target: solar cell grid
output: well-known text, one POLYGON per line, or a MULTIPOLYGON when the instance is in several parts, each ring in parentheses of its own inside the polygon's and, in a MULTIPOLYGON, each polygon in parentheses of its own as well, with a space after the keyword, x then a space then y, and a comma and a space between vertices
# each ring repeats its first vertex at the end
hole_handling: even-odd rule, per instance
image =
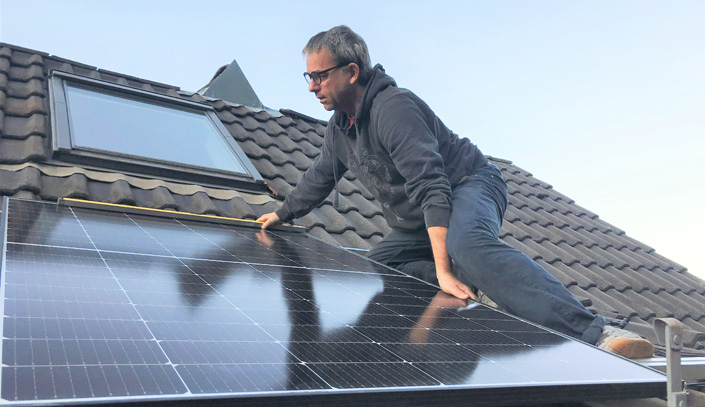
POLYGON ((262 233, 254 228, 67 207, 44 203, 10 200, 3 220, 7 231, 2 254, 3 332, 1 397, 8 403, 49 401, 59 403, 116 401, 139 402, 162 399, 194 400, 204 394, 243 398, 261 395, 291 397, 306 389, 306 395, 324 398, 348 388, 358 391, 434 390, 441 384, 459 385, 467 393, 488 386, 558 385, 577 392, 576 383, 603 384, 613 391, 615 382, 644 383, 644 390, 658 393, 666 381, 658 374, 480 305, 455 306, 434 287, 302 234, 287 232, 262 233), (593 365, 597 362, 614 366, 608 375, 593 374, 575 365, 593 365), (538 365, 543 373, 531 375, 538 365))

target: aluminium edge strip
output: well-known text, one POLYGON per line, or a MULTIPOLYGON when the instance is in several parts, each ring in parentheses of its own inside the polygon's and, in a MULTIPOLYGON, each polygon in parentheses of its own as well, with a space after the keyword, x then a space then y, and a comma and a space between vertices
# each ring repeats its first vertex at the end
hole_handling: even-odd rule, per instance
POLYGON ((9 213, 9 197, 3 195, 2 206, 2 213, 0 213, 0 315, 3 319, 2 323, 0 323, 0 404, 2 401, 2 370, 5 366, 1 359, 3 354, 4 332, 4 317, 5 295, 5 287, 7 243, 7 232, 9 213))
MULTIPOLYGON (((134 214, 177 219, 241 226, 252 228, 260 228, 261 222, 245 219, 218 216, 214 215, 196 214, 170 210, 141 207, 121 204, 108 203, 70 198, 58 198, 58 204, 68 206, 90 209, 95 209, 113 212, 121 212, 134 214)), ((274 230, 302 233, 306 233, 308 229, 302 226, 290 225, 278 225, 270 227, 273 232, 274 230)))

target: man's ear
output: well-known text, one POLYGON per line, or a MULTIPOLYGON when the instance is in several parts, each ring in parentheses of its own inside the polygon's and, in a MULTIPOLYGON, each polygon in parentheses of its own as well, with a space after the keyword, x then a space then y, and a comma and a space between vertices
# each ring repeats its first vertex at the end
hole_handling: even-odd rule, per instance
POLYGON ((348 63, 348 68, 352 74, 351 78, 349 83, 352 85, 356 83, 357 82, 359 78, 360 70, 359 66, 355 63, 350 63, 349 65, 348 63))

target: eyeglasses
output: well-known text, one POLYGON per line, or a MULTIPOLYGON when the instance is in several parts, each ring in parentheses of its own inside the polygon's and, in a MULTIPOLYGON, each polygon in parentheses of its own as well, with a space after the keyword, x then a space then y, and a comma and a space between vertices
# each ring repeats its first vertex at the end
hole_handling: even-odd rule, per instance
POLYGON ((324 79, 328 76, 328 72, 335 69, 343 67, 348 65, 350 63, 344 63, 339 65, 325 70, 319 71, 314 71, 310 73, 304 71, 303 75, 307 83, 310 83, 312 80, 315 84, 319 85, 323 79, 324 79))

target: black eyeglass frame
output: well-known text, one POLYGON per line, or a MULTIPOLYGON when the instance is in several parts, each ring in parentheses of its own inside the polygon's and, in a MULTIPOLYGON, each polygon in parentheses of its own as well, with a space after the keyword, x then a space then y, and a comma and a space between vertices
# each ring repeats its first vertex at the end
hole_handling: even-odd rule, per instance
POLYGON ((321 71, 314 71, 310 73, 308 72, 304 72, 303 75, 306 81, 309 85, 312 79, 316 85, 319 85, 323 79, 321 75, 333 70, 339 68, 349 65, 349 61, 348 63, 344 63, 321 71))

